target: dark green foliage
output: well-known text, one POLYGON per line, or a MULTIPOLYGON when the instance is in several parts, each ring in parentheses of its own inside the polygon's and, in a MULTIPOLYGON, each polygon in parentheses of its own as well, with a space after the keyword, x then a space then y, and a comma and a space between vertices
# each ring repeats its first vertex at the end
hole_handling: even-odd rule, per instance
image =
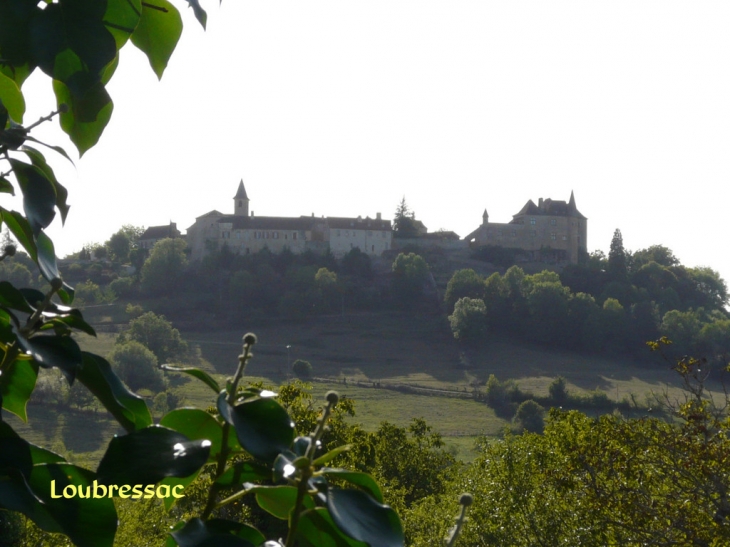
POLYGON ((517 425, 525 431, 533 433, 542 433, 544 426, 544 421, 543 417, 545 409, 532 399, 530 399, 520 404, 515 415, 514 420, 517 425))
POLYGON ((447 285, 444 299, 446 306, 447 313, 452 313, 455 305, 458 300, 464 297, 468 297, 474 299, 484 299, 486 291, 484 280, 472 269, 464 269, 454 272, 447 285))
POLYGON ((397 238, 413 238, 418 237, 419 233, 414 220, 414 214, 408 207, 406 203, 405 197, 403 197, 396 210, 393 222, 393 236, 397 238))
POLYGON ((305 360, 297 359, 292 364, 292 370, 297 377, 301 379, 306 379, 310 377, 312 372, 312 366, 310 362, 305 360))
POLYGON ((137 341, 132 340, 115 345, 108 358, 115 371, 128 387, 134 391, 144 388, 157 392, 164 390, 165 382, 161 371, 158 367, 158 361, 155 355, 148 349, 137 341))
POLYGON ((515 264, 518 258, 524 254, 523 249, 505 247, 494 245, 486 245, 477 248, 473 251, 472 255, 475 259, 490 263, 496 266, 507 268, 515 264))
POLYGON ((483 300, 466 297, 458 299, 454 308, 453 314, 449 316, 450 325, 455 338, 467 342, 477 342, 482 340, 487 330, 487 314, 486 307, 483 300))
POLYGON ((152 312, 146 312, 130 321, 128 329, 118 337, 118 343, 123 343, 129 341, 136 341, 148 348, 157 358, 158 362, 165 363, 181 358, 187 353, 188 347, 185 341, 181 337, 179 331, 173 327, 171 323, 167 321, 164 315, 158 315, 152 312))
POLYGON ((561 404, 568 399, 568 395, 565 378, 558 376, 551 383, 549 387, 549 394, 551 399, 557 404, 561 404))
POLYGON ((141 271, 141 278, 142 288, 152 294, 170 294, 178 288, 185 268, 187 264, 187 258, 184 252, 186 245, 183 239, 173 239, 169 238, 158 241, 151 250, 149 256, 145 261, 141 271))
POLYGON ((414 253, 400 253, 396 258, 392 265, 392 289, 393 295, 396 301, 405 306, 415 304, 421 295, 423 295, 425 286, 429 279, 429 266, 421 256, 414 253))
POLYGON ((628 274, 627 254, 623 244, 622 234, 619 229, 616 229, 613 236, 611 243, 608 257, 607 272, 610 279, 616 281, 622 281, 626 279, 628 274))

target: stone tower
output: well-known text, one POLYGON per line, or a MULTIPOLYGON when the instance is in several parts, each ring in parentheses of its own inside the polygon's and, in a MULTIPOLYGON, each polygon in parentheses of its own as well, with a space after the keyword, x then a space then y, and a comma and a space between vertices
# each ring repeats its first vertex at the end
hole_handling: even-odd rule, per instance
POLYGON ((249 199, 247 196, 244 186, 243 181, 241 180, 236 194, 233 199, 234 199, 234 215, 239 216, 249 216, 249 199))

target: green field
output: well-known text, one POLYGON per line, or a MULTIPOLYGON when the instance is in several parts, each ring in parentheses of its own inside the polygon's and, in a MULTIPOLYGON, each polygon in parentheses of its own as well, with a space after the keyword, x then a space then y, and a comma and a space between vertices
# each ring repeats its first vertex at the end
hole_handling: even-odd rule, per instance
MULTIPOLYGON (((472 447, 477 436, 498 436, 508 423, 487 406, 468 398, 457 398, 453 392, 468 394, 481 387, 492 373, 501 380, 514 379, 523 391, 545 396, 552 378, 561 375, 566 378, 569 391, 577 394, 600 388, 613 400, 619 401, 633 394, 635 402, 643 405, 651 393, 668 393, 671 398, 680 396, 679 385, 669 367, 647 351, 647 363, 624 362, 620 359, 547 350, 497 339, 479 350, 465 351, 451 336, 442 318, 435 316, 410 316, 394 314, 363 314, 354 316, 316 318, 304 324, 275 323, 256 328, 252 325, 232 325, 228 331, 182 333, 196 350, 201 367, 222 378, 233 373, 241 347, 242 334, 250 330, 256 332, 259 340, 247 372, 248 377, 275 386, 289 380, 288 364, 296 359, 309 360, 313 366, 313 393, 318 398, 331 388, 355 400, 357 414, 353 420, 372 432, 384 419, 404 427, 414 418, 423 418, 443 435, 448 448, 465 461, 474 458, 472 447), (432 395, 404 393, 391 388, 399 386, 413 386, 450 392, 432 395)), ((30 405, 28 425, 10 416, 13 425, 23 436, 44 446, 66 447, 75 459, 99 459, 111 434, 121 431, 104 413, 58 410, 40 405, 30 405)), ((202 384, 185 377, 172 380, 173 389, 189 404, 205 408, 212 404, 211 392, 202 384)), ((83 335, 79 340, 84 349, 105 355, 113 345, 116 334, 101 332, 96 339, 83 335)), ((118 323, 121 310, 98 308, 99 324, 118 323)))

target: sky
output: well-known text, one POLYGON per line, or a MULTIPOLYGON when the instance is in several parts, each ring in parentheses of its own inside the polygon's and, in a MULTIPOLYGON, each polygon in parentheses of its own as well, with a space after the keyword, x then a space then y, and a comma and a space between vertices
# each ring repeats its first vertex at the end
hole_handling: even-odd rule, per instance
MULTIPOLYGON (((208 30, 203 32, 184 2, 178 2, 185 24, 184 34, 161 82, 156 79, 144 56, 130 44, 122 50, 120 67, 109 88, 115 103, 114 115, 99 143, 72 166, 60 158, 52 164, 70 192, 71 211, 65 227, 50 230, 60 257, 88 243, 104 241, 123 224, 147 226, 175 222, 183 232, 199 216, 214 209, 230 214, 239 180, 243 179, 256 216, 392 216, 402 197, 431 232, 443 228, 464 236, 479 226, 484 208, 493 222, 508 222, 529 199, 567 200, 573 190, 578 208, 588 219, 588 249, 607 252, 614 230, 618 228, 629 251, 663 243, 687 266, 710 266, 730 280, 730 256, 727 246, 730 163, 730 2, 628 1, 597 2, 376 0, 366 2, 296 1, 201 0, 208 13, 208 30)), ((54 108, 49 79, 33 76, 24 88, 29 105, 26 123, 54 108)), ((63 144, 49 123, 33 134, 63 144)))

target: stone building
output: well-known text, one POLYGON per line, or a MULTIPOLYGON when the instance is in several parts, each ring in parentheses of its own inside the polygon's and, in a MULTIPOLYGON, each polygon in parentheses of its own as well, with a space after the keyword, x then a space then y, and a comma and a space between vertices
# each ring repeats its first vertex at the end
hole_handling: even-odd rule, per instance
POLYGON ((139 247, 143 249, 151 249, 158 240, 169 238, 178 238, 182 237, 181 233, 177 228, 176 223, 170 221, 170 225, 156 226, 150 226, 140 235, 138 242, 139 247))
POLYGON ((298 217, 271 217, 255 216, 253 211, 249 211, 249 200, 242 180, 234 197, 234 214, 226 214, 213 210, 197 218, 194 224, 188 228, 186 237, 192 260, 198 260, 211 250, 226 246, 235 253, 254 253, 265 248, 276 254, 287 248, 297 254, 310 250, 317 252, 330 251, 337 256, 344 255, 355 247, 372 256, 379 256, 383 251, 391 248, 392 238, 391 221, 381 219, 379 212, 374 219, 358 217, 354 218, 302 216, 298 217))
POLYGON ((530 199, 509 223, 498 223, 490 222, 486 208, 483 214, 481 226, 465 237, 472 247, 491 246, 519 249, 528 260, 544 260, 577 263, 581 252, 587 250, 587 218, 577 210, 573 191, 568 202, 540 198, 537 205, 530 199))

